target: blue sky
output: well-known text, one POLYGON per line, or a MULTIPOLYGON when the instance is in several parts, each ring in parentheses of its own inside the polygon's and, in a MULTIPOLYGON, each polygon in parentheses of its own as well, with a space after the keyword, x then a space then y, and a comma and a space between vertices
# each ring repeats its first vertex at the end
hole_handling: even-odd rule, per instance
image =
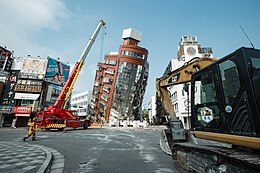
POLYGON ((101 53, 101 32, 96 40, 86 60, 85 65, 74 87, 74 91, 92 90, 94 74, 97 63, 101 59, 100 54, 118 51, 119 45, 123 43, 121 36, 123 30, 131 27, 143 33, 143 35, 140 46, 149 50, 148 60, 150 64, 149 77, 144 104, 145 107, 153 94, 155 96, 155 78, 162 75, 171 58, 176 58, 177 52, 177 47, 181 36, 197 36, 199 43, 204 47, 213 47, 213 52, 215 57, 222 57, 242 46, 249 47, 251 46, 249 42, 239 27, 240 24, 244 29, 256 48, 260 48, 260 0, 220 0, 216 1, 210 0, 133 0, 129 1, 123 0, 95 0, 43 0, 39 1, 31 0, 0 0, 0 45, 15 51, 15 56, 26 56, 28 55, 45 57, 49 56, 59 58, 63 61, 73 65, 79 58, 90 37, 93 33, 100 19, 104 19, 107 24, 103 50, 101 53))

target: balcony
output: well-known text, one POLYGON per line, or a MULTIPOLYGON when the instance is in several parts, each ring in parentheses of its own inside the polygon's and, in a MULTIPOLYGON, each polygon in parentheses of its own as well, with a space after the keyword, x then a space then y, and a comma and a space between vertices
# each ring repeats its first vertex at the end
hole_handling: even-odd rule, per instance
POLYGON ((101 99, 106 100, 104 101, 108 102, 109 98, 107 95, 103 94, 101 95, 101 99))
POLYGON ((109 93, 111 89, 109 87, 105 86, 103 86, 102 90, 103 88, 103 92, 104 91, 107 93, 109 93))
POLYGON ((104 72, 112 75, 114 75, 115 71, 114 69, 108 69, 104 72))
POLYGON ((95 87, 96 85, 96 87, 100 86, 100 83, 96 81, 94 84, 95 87))

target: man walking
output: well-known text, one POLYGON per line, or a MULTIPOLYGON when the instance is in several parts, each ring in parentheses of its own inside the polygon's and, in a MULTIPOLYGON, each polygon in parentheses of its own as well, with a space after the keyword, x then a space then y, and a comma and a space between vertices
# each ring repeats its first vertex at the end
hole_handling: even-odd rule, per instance
POLYGON ((23 141, 26 142, 24 141, 32 135, 32 139, 33 141, 36 140, 36 117, 34 117, 32 121, 30 117, 30 119, 28 123, 29 128, 28 131, 27 135, 23 138, 23 141))

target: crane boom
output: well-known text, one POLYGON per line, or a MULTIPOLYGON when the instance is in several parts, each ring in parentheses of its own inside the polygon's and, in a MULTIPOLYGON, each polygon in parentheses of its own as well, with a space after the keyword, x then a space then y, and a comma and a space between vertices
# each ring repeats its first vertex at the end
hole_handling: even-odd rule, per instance
POLYGON ((80 59, 76 63, 71 73, 62 90, 53 106, 50 106, 50 109, 57 108, 63 108, 65 109, 67 103, 71 93, 74 85, 79 74, 84 64, 84 62, 95 40, 101 28, 101 27, 105 25, 105 22, 102 20, 101 19, 97 27, 89 41, 81 55, 80 59))
POLYGON ((93 121, 87 117, 83 118, 79 118, 76 114, 78 113, 74 110, 72 110, 66 109, 66 105, 71 93, 76 80, 84 64, 84 62, 97 36, 101 28, 101 27, 105 25, 105 21, 101 20, 98 25, 94 33, 90 39, 82 54, 80 58, 76 63, 70 75, 56 101, 53 106, 49 106, 47 109, 43 110, 37 111, 36 116, 36 123, 39 128, 43 128, 47 130, 54 129, 62 130, 66 128, 75 128, 82 127, 85 129, 89 127, 93 121))

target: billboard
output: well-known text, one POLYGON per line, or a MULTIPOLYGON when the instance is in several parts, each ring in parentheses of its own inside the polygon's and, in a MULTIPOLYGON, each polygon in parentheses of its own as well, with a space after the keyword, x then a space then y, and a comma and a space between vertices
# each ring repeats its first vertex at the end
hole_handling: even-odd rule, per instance
POLYGON ((11 69, 11 67, 13 59, 11 58, 12 54, 13 53, 8 50, 0 46, 0 69, 4 70, 5 71, 10 71, 11 69))
POLYGON ((32 111, 32 107, 22 106, 14 106, 12 111, 13 113, 22 114, 30 114, 32 111))
POLYGON ((6 105, 8 106, 2 106, 1 104, 0 109, 0 113, 11 113, 13 109, 13 106, 6 105))
POLYGON ((38 79, 43 79, 44 77, 44 75, 46 71, 47 65, 47 61, 46 59, 36 58, 30 58, 32 57, 24 59, 23 65, 21 70, 20 73, 21 75, 25 74, 26 76, 28 75, 32 75, 30 76, 36 75, 38 79))
POLYGON ((42 89, 42 87, 43 81, 30 80, 18 79, 17 83, 15 87, 15 92, 23 92, 36 93, 40 93, 42 89))
POLYGON ((49 82, 56 84, 61 85, 63 86, 67 80, 69 76, 70 68, 70 66, 66 64, 56 60, 50 57, 48 57, 48 61, 47 68, 45 75, 45 79, 48 83, 49 82))
POLYGON ((24 58, 18 57, 14 57, 13 62, 11 68, 13 70, 21 70, 23 66, 24 60, 24 58))
POLYGON ((39 98, 40 94, 36 94, 26 93, 15 93, 14 99, 18 99, 31 100, 37 100, 39 98))
POLYGON ((9 72, 4 71, 0 69, 0 82, 1 82, 5 83, 6 81, 7 79, 8 81, 9 76, 9 72))

